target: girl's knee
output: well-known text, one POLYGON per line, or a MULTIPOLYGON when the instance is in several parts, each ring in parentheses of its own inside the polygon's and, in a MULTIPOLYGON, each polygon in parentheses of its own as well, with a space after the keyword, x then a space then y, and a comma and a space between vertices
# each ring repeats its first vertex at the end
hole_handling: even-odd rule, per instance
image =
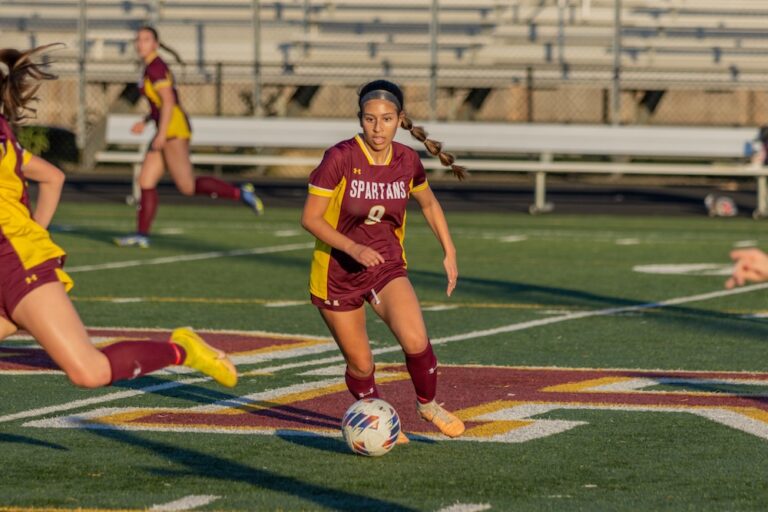
POLYGON ((69 368, 65 370, 67 376, 72 383, 78 387, 91 389, 96 388, 103 387, 110 384, 111 380, 111 369, 106 359, 104 362, 88 365, 79 365, 74 368, 69 368))

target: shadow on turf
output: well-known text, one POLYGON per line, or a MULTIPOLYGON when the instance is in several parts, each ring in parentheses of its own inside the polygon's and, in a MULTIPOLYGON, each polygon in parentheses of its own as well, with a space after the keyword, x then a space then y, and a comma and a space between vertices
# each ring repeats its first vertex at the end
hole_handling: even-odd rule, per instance
POLYGON ((326 437, 287 430, 276 431, 276 436, 282 440, 295 445, 316 450, 347 455, 352 455, 345 442, 341 438, 326 437))
MULTIPOLYGON (((597 294, 581 290, 527 284, 514 282, 462 276, 453 298, 458 301, 457 296, 472 297, 481 297, 485 302, 489 299, 550 306, 554 308, 570 306, 576 306, 584 308, 618 308, 638 306, 648 303, 622 298, 597 294)), ((660 320, 731 335, 735 333, 763 341, 768 340, 768 322, 758 319, 744 318, 740 315, 682 306, 671 305, 657 308, 647 308, 642 311, 626 311, 627 314, 656 311, 655 318, 660 320)), ((444 291, 446 284, 445 273, 437 272, 408 270, 415 288, 422 287, 444 291)))
MULTIPOLYGON (((276 434, 279 438, 290 443, 304 447, 322 451, 352 455, 344 440, 340 438, 325 437, 292 432, 287 430, 285 431, 278 431, 276 434)), ((407 434, 412 444, 414 442, 428 444, 436 444, 438 441, 416 434, 407 434)), ((337 424, 336 428, 339 428, 337 424)))
POLYGON ((63 451, 68 451, 68 448, 61 445, 24 436, 12 434, 8 434, 0 433, 0 443, 13 443, 48 448, 63 451))
MULTIPOLYGON (((259 468, 248 465, 238 460, 229 459, 192 449, 143 437, 127 431, 109 430, 88 430, 94 435, 117 442, 129 445, 135 449, 147 450, 176 464, 185 468, 185 470, 174 471, 163 468, 150 468, 149 472, 168 477, 200 477, 228 482, 237 482, 298 497, 322 506, 342 511, 375 510, 399 512, 416 510, 395 503, 306 482, 259 468)), ((269 461, 256 461, 261 467, 269 461)), ((334 475, 325 475, 330 479, 334 475)))

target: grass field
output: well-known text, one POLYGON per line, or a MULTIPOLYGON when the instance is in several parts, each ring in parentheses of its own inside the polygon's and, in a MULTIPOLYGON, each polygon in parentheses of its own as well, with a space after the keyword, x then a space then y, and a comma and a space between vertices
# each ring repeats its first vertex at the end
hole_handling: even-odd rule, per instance
POLYGON ((0 447, 0 510, 415 510, 464 512, 486 510, 766 510, 768 496, 768 289, 758 285, 727 293, 722 286, 730 249, 738 245, 768 246, 765 223, 744 219, 575 216, 466 213, 448 215, 459 254, 460 277, 457 292, 447 300, 439 246, 416 211, 409 218, 406 249, 414 282, 441 366, 438 398, 467 421, 467 436, 447 441, 414 415, 412 387, 403 375, 402 356, 386 327, 369 314, 369 328, 384 396, 399 410, 412 442, 376 459, 351 455, 341 439, 337 420, 352 400, 343 387, 341 359, 315 309, 306 301, 311 239, 298 225, 299 210, 273 209, 257 220, 237 206, 161 205, 152 250, 117 249, 109 238, 132 230, 134 212, 123 205, 63 204, 56 219, 55 239, 70 252, 67 267, 77 284, 71 295, 96 342, 137 337, 160 339, 174 326, 191 325, 231 354, 242 376, 234 390, 221 388, 197 375, 174 370, 93 392, 73 388, 22 334, 0 346, 0 447))

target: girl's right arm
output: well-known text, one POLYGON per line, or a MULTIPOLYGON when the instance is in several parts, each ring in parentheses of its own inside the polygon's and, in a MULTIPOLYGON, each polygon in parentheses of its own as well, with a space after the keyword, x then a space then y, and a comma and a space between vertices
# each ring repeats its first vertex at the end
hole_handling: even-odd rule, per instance
POLYGON ((383 263, 384 259, 378 252, 371 248, 357 243, 335 229, 325 220, 324 215, 330 201, 330 198, 309 194, 306 200, 301 220, 302 226, 319 240, 338 250, 343 251, 365 267, 370 267, 383 263))
POLYGON ((39 185, 39 192, 36 207, 32 218, 41 226, 47 229, 53 217, 60 200, 62 190, 65 179, 64 173, 56 167, 45 160, 33 155, 29 162, 22 166, 22 172, 27 179, 37 182, 39 185))

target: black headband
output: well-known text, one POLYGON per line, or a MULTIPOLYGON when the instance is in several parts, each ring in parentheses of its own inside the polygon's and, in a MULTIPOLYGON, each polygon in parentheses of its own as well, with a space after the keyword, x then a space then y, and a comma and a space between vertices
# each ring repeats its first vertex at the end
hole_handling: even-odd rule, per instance
POLYGON ((386 90, 381 89, 378 89, 370 91, 360 98, 359 105, 362 111, 362 106, 367 102, 375 99, 384 100, 388 101, 392 103, 396 106, 399 112, 402 108, 401 103, 394 94, 386 90))

